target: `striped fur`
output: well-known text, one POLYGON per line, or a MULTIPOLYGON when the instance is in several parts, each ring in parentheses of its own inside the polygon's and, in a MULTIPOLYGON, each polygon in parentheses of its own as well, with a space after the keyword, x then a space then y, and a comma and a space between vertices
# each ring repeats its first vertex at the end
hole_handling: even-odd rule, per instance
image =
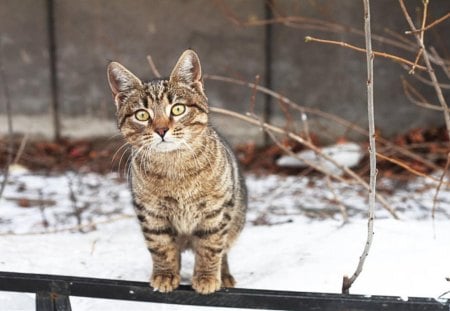
POLYGON ((182 54, 169 79, 144 83, 121 65, 112 61, 108 68, 108 77, 117 108, 118 127, 132 147, 132 158, 130 170, 130 178, 134 205, 153 263, 153 269, 150 285, 161 292, 170 292, 180 284, 180 258, 182 250, 191 249, 195 252, 195 266, 193 274, 192 285, 197 292, 204 294, 212 293, 222 287, 232 287, 236 284, 228 268, 227 253, 244 226, 247 200, 245 184, 240 174, 235 156, 230 148, 208 123, 208 104, 203 88, 200 63, 195 52, 188 50, 182 54), (178 104, 184 105, 185 112, 177 116, 170 112, 178 104), (143 110, 149 121, 139 121, 135 112, 143 110))

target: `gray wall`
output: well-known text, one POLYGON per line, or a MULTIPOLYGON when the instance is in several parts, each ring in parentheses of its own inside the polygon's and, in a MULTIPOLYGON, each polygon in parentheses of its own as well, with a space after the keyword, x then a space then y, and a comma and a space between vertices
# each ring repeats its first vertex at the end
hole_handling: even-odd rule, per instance
MULTIPOLYGON (((105 68, 109 60, 118 60, 143 79, 153 78, 145 56, 151 54, 162 74, 168 74, 181 52, 188 47, 197 51, 202 61, 204 73, 224 75, 253 81, 256 74, 261 76, 261 83, 265 82, 266 27, 243 27, 232 24, 216 1, 198 0, 169 1, 155 0, 122 1, 118 0, 54 0, 58 90, 57 102, 59 106, 63 135, 83 136, 114 135, 114 110, 105 75, 105 68)), ((270 74, 272 82, 271 88, 303 105, 327 111, 366 127, 365 55, 339 47, 303 42, 306 35, 345 41, 364 47, 364 38, 359 34, 333 33, 304 28, 294 28, 277 24, 272 26, 270 74)), ((51 101, 46 0, 0 0, 0 27, 5 71, 13 105, 15 130, 52 136, 50 109, 51 101)), ((413 127, 443 125, 442 115, 413 106, 403 95, 400 76, 415 82, 399 64, 378 57, 375 61, 375 88, 376 124, 385 136, 390 136, 413 127)), ((359 29, 363 28, 362 1, 348 0, 333 1, 275 0, 277 12, 331 21, 359 29)), ((247 111, 251 93, 250 89, 214 81, 206 81, 206 90, 212 106, 224 107, 242 112, 247 111)), ((397 2, 392 0, 372 1, 373 32, 388 37, 385 28, 400 33, 408 29, 397 2)), ((223 0, 243 21, 265 17, 265 0, 223 0)), ((257 130, 238 122, 216 118, 216 122, 230 136, 237 137, 241 140, 253 139, 259 135, 257 130)), ((448 20, 427 33, 426 41, 443 51, 449 46, 450 28, 448 20)), ((310 115, 311 129, 330 139, 347 133, 333 123, 321 121, 310 115)), ((438 0, 430 4, 429 21, 434 20, 450 10, 450 1, 438 0)), ((413 60, 416 54, 374 40, 374 49, 397 54, 413 60)), ((436 99, 431 87, 414 83, 433 103, 436 99)), ((283 116, 273 100, 273 117, 276 122, 283 116)), ((407 1, 412 15, 422 1, 407 1)), ((258 96, 257 105, 258 111, 262 111, 264 96, 258 96)), ((4 133, 4 117, 0 117, 4 133)))

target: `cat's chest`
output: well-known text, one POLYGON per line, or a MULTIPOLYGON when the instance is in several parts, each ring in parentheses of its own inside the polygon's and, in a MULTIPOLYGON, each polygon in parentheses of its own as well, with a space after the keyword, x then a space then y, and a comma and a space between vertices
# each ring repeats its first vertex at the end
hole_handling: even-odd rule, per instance
POLYGON ((186 198, 174 195, 176 196, 169 197, 165 196, 159 199, 160 202, 161 203, 154 207, 160 209, 160 212, 164 213, 178 233, 183 234, 191 234, 199 224, 202 218, 202 210, 198 207, 202 204, 191 198, 186 198))
POLYGON ((164 215, 180 234, 191 234, 198 225, 202 218, 204 206, 204 194, 202 195, 194 188, 190 189, 175 187, 176 191, 171 191, 168 189, 160 189, 157 191, 152 191, 146 195, 144 200, 148 200, 149 207, 157 210, 158 215, 164 215))
POLYGON ((192 233, 198 225, 200 218, 197 212, 189 209, 180 209, 177 213, 173 213, 170 217, 170 221, 178 233, 188 235, 192 233))
POLYGON ((140 175, 136 176, 132 188, 135 195, 139 197, 139 201, 144 202, 147 208, 169 220, 178 233, 189 235, 196 229, 201 222, 206 212, 220 204, 223 193, 214 190, 210 187, 218 182, 206 181, 207 177, 200 174, 189 178, 172 180, 158 176, 152 177, 148 176, 144 179, 140 175))

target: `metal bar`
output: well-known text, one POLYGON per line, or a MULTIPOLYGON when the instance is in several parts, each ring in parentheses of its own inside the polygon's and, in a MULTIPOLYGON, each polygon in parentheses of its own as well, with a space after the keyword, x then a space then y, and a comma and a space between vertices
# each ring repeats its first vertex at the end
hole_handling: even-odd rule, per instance
POLYGON ((36 293, 36 311, 54 311, 54 302, 51 296, 51 292, 39 291, 37 292, 36 293))
POLYGON ((71 311, 71 307, 69 297, 65 295, 54 295, 53 297, 55 305, 55 310, 58 311, 71 311))
POLYGON ((44 290, 40 290, 36 291, 36 311, 71 311, 71 306, 68 294, 67 286, 68 284, 67 282, 57 281, 51 281, 48 285, 49 291, 44 290))
POLYGON ((351 311, 373 311, 377 310, 394 311, 425 311, 450 310, 450 300, 438 301, 432 298, 420 298, 410 297, 405 301, 399 297, 389 296, 369 296, 299 292, 246 289, 225 289, 210 295, 200 295, 194 292, 190 286, 183 285, 169 295, 153 291, 146 282, 139 282, 52 275, 29 274, 6 272, 0 272, 0 290, 4 291, 27 292, 37 293, 42 292, 49 292, 55 295, 76 296, 161 303, 206 306, 243 308, 250 309, 284 310, 351 311))

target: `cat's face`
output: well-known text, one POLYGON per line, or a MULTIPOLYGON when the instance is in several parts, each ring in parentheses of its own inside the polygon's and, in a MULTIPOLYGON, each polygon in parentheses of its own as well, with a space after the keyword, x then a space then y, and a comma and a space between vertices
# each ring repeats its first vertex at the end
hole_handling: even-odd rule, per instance
POLYGON ((126 139, 137 149, 155 152, 168 152, 180 150, 191 149, 194 142, 207 126, 208 118, 208 106, 201 79, 201 69, 198 57, 192 50, 187 50, 182 55, 175 66, 168 80, 158 80, 146 83, 141 82, 138 78, 119 63, 111 62, 108 67, 108 79, 115 101, 117 109, 117 119, 119 128, 126 139))

